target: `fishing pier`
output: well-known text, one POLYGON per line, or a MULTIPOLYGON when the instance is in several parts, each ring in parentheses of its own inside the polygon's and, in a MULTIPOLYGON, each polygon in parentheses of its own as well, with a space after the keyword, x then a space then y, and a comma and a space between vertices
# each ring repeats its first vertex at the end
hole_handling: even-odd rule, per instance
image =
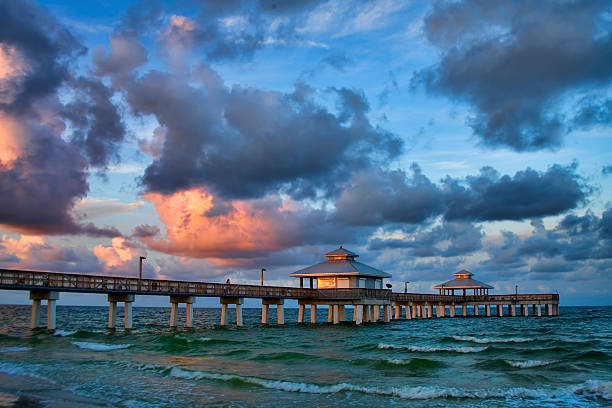
POLYGON ((243 326, 242 307, 245 298, 256 298, 262 301, 262 324, 268 324, 269 305, 276 306, 277 324, 284 324, 284 300, 291 299, 298 301, 298 323, 305 323, 305 311, 309 308, 309 323, 316 323, 316 307, 329 307, 328 322, 334 324, 349 321, 359 324, 403 318, 407 319, 479 316, 491 316, 494 306, 496 316, 558 316, 559 294, 468 295, 400 293, 380 288, 308 288, 264 286, 147 279, 65 273, 0 269, 0 289, 28 291, 32 301, 31 318, 31 328, 42 326, 41 311, 41 301, 46 301, 46 328, 56 329, 56 303, 62 293, 90 293, 107 294, 109 303, 108 328, 117 327, 117 303, 124 303, 124 328, 129 329, 133 327, 132 306, 136 296, 168 296, 171 306, 169 325, 175 327, 179 304, 186 304, 186 327, 193 327, 193 307, 196 297, 218 297, 222 308, 220 325, 228 325, 228 305, 235 305, 235 325, 243 326), (351 308, 352 314, 350 321, 347 313, 351 308))

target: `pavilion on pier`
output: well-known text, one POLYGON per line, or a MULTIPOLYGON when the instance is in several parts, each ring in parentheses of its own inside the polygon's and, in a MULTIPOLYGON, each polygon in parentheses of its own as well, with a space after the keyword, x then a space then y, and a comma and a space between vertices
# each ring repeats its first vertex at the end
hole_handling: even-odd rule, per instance
POLYGON ((340 247, 324 255, 327 259, 326 261, 313 265, 290 274, 289 277, 300 277, 300 287, 303 288, 303 279, 306 278, 310 279, 310 287, 313 289, 315 281, 317 289, 358 288, 362 288, 383 289, 383 278, 391 278, 391 275, 375 268, 362 263, 355 260, 359 255, 340 246, 340 247))
POLYGON ((466 294, 466 290, 472 290, 474 295, 488 295, 489 289, 494 289, 492 286, 476 280, 472 278, 473 274, 466 270, 461 270, 461 271, 454 273, 455 279, 449 281, 435 286, 432 289, 438 289, 440 294, 453 295, 455 294, 455 290, 461 290, 464 297, 466 294))

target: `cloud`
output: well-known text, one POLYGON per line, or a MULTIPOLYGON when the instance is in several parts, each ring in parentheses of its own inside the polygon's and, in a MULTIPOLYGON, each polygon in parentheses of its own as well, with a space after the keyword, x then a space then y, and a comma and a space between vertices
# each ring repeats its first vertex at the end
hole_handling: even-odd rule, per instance
MULTIPOLYGON (((605 1, 539 2, 513 2, 509 4, 499 1, 474 0, 468 1, 436 3, 425 20, 424 30, 429 41, 441 51, 440 63, 415 73, 412 85, 422 85, 430 92, 445 95, 454 100, 465 102, 473 107, 474 113, 467 122, 485 145, 493 147, 504 146, 520 151, 557 147, 561 144, 563 135, 572 122, 565 119, 562 106, 567 96, 577 92, 584 94, 598 93, 604 87, 608 86, 612 73, 610 22, 606 16, 609 11, 609 3, 605 1)), ((610 124, 607 103, 602 108, 582 110, 576 119, 577 124, 597 122, 610 124)))
POLYGON ((207 191, 197 188, 169 194, 147 193, 144 198, 153 202, 166 230, 166 238, 160 239, 155 228, 150 226, 141 226, 133 233, 152 249, 180 256, 199 258, 248 259, 265 256, 271 252, 311 244, 344 242, 356 239, 356 231, 346 228, 340 228, 327 219, 328 214, 323 210, 313 209, 294 201, 273 196, 255 200, 236 200, 226 203, 228 208, 222 213, 209 213, 214 207, 215 197, 207 191))
POLYGON ((448 177, 443 181, 450 197, 450 203, 444 215, 445 219, 450 220, 470 219, 482 221, 505 220, 518 220, 534 217, 556 215, 575 208, 586 200, 591 188, 576 174, 576 165, 564 167, 559 165, 553 165, 545 172, 539 172, 529 168, 518 172, 512 177, 508 175, 500 176, 492 167, 484 167, 478 176, 471 176, 466 178, 467 188, 459 181, 448 177))
POLYGON ((90 166, 105 167, 111 162, 119 162, 118 150, 126 135, 126 130, 118 109, 111 101, 112 91, 99 80, 84 77, 80 77, 75 79, 71 85, 76 94, 73 101, 64 105, 62 111, 63 117, 71 121, 73 131, 71 137, 72 143, 80 148, 88 159, 90 166))
POLYGON ((335 202, 337 212, 336 217, 341 223, 349 225, 367 225, 374 226, 389 223, 404 223, 417 224, 422 223, 444 212, 445 200, 444 194, 440 188, 423 175, 418 165, 414 164, 411 167, 413 173, 410 179, 402 170, 386 171, 379 169, 368 169, 353 175, 343 188, 335 202))
POLYGON ((123 32, 119 32, 110 36, 110 42, 108 52, 103 45, 97 47, 93 52, 92 57, 94 65, 96 69, 96 74, 100 76, 111 76, 116 84, 120 84, 127 80, 133 70, 147 62, 147 51, 139 41, 137 36, 123 32))
POLYGON ((123 237, 114 237, 111 242, 111 247, 105 247, 102 245, 98 245, 94 247, 93 252, 98 259, 105 263, 107 269, 122 267, 127 262, 138 256, 145 254, 138 244, 133 243, 127 240, 123 237))
POLYGON ((226 88, 218 75, 207 66, 199 66, 191 83, 170 74, 153 71, 145 75, 127 88, 128 101, 134 112, 140 115, 154 115, 161 126, 164 136, 160 155, 145 171, 142 183, 148 191, 166 194, 201 186, 223 199, 238 199, 257 198, 280 190, 299 198, 333 194, 339 180, 346 179, 351 171, 399 155, 401 140, 392 133, 374 126, 367 120, 368 104, 361 92, 347 89, 329 90, 336 96, 340 112, 337 116, 313 101, 313 90, 302 84, 297 84, 294 92, 289 94, 242 87, 226 88))
POLYGON ((0 224, 13 231, 31 234, 86 234, 96 236, 121 235, 115 228, 99 228, 92 224, 79 224, 73 218, 70 212, 75 202, 86 195, 89 187, 87 183, 87 170, 90 165, 104 165, 115 152, 116 146, 123 138, 123 131, 116 110, 110 101, 110 93, 101 83, 82 78, 72 81, 70 67, 85 50, 68 31, 43 9, 28 1, 5 1, 0 6, 0 125, 2 132, 0 147, 0 224), (60 86, 67 86, 65 94, 75 90, 80 101, 63 105, 59 93, 60 86), (77 144, 67 141, 65 119, 69 116, 76 133, 77 144), (82 157, 79 146, 87 153, 82 157))
POLYGON ((388 248, 395 249, 401 248, 410 250, 403 253, 407 256, 416 257, 453 257, 467 255, 479 250, 483 247, 481 241, 484 234, 480 227, 469 223, 451 222, 445 222, 440 225, 435 226, 430 230, 421 231, 411 234, 407 234, 402 238, 397 238, 385 239, 377 238, 370 240, 369 247, 370 250, 383 250, 388 248))
POLYGON ((15 238, 3 234, 0 240, 0 264, 6 268, 15 268, 54 271, 77 272, 83 273, 99 271, 100 267, 95 257, 86 248, 78 247, 66 248, 57 243, 51 242, 44 236, 28 235, 21 235, 15 238))
POLYGON ((143 206, 144 202, 140 201, 138 202, 124 203, 114 198, 104 198, 86 197, 75 203, 73 210, 77 219, 104 217, 115 214, 126 213, 134 210, 143 206))
POLYGON ((38 6, 28 0, 7 0, 0 4, 0 70, 3 74, 0 78, 0 111, 16 113, 28 110, 34 101, 50 94, 69 76, 66 63, 75 57, 82 54, 86 51, 65 28, 38 6))

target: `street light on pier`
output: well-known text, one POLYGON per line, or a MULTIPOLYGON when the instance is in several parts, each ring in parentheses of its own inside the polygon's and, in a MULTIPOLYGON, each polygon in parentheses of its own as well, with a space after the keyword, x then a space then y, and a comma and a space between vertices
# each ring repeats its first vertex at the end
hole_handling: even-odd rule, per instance
POLYGON ((139 259, 139 279, 142 279, 142 261, 146 259, 146 257, 140 256, 139 259))
POLYGON ((404 293, 407 293, 407 286, 409 282, 410 281, 405 281, 404 284, 404 293))
POLYGON ((260 277, 260 283, 262 287, 263 285, 263 272, 267 270, 265 268, 261 268, 260 277))

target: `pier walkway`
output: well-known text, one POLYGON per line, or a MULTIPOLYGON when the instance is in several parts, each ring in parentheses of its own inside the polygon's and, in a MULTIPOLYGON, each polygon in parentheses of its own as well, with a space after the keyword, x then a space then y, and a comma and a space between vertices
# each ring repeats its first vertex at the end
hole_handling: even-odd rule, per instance
POLYGON ((94 293, 107 294, 109 303, 108 328, 116 328, 117 302, 124 303, 124 326, 128 329, 132 327, 132 304, 136 295, 169 296, 171 305, 170 325, 175 326, 178 303, 186 304, 186 325, 191 328, 193 319, 193 305, 196 297, 218 297, 222 306, 221 325, 227 324, 228 305, 236 305, 236 325, 242 326, 242 305, 245 298, 262 298, 262 324, 268 324, 269 305, 276 305, 278 325, 284 323, 283 305, 285 299, 298 300, 298 323, 303 323, 306 305, 310 307, 310 323, 316 323, 316 306, 329 306, 328 322, 336 324, 345 321, 345 306, 353 306, 352 321, 358 324, 380 321, 382 310, 382 320, 386 322, 404 317, 408 319, 420 318, 468 316, 468 307, 472 316, 481 316, 481 305, 484 309, 483 316, 490 316, 493 305, 497 316, 514 316, 518 315, 529 316, 531 305, 531 315, 542 316, 542 304, 545 316, 558 316, 559 294, 483 295, 469 296, 408 293, 395 293, 390 290, 357 288, 345 289, 323 289, 265 286, 128 278, 121 277, 65 273, 0 269, 0 289, 29 291, 32 302, 31 328, 41 326, 40 306, 42 300, 47 300, 47 328, 52 329, 56 327, 56 303, 61 292, 94 293), (460 314, 456 313, 456 307, 460 307, 460 314))

